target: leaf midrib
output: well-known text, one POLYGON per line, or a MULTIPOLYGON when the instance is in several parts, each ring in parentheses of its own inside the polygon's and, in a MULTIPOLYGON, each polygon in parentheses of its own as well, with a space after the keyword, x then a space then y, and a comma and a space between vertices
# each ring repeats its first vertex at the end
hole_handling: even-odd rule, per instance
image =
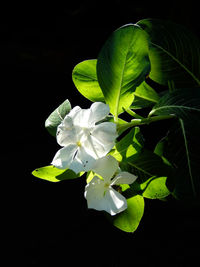
POLYGON ((173 108, 177 109, 188 110, 186 111, 190 110, 191 112, 191 110, 200 112, 200 109, 195 108, 191 107, 183 106, 171 105, 167 105, 169 106, 165 106, 159 107, 151 111, 149 115, 151 115, 156 112, 163 109, 175 109, 173 108))
POLYGON ((188 144, 186 134, 184 125, 184 121, 181 119, 179 119, 179 120, 181 127, 183 135, 185 147, 186 153, 186 155, 188 166, 189 175, 192 189, 194 196, 195 198, 197 195, 195 187, 194 180, 192 172, 191 163, 189 152, 188 144))
POLYGON ((122 88, 123 80, 124 73, 126 65, 128 53, 132 44, 131 40, 128 47, 128 48, 126 52, 126 54, 123 65, 123 69, 122 70, 120 83, 118 92, 116 101, 115 110, 115 120, 118 120, 118 116, 119 104, 121 92, 122 88))
POLYGON ((139 165, 135 165, 134 163, 128 161, 127 164, 128 164, 133 167, 142 172, 145 174, 150 175, 148 176, 153 176, 153 174, 152 174, 138 166, 139 165))
POLYGON ((90 76, 85 74, 81 74, 77 72, 78 73, 74 72, 75 77, 73 77, 77 80, 78 80, 80 79, 76 77, 81 77, 82 78, 83 77, 87 79, 88 82, 88 80, 91 81, 97 82, 98 81, 96 77, 92 77, 92 75, 90 76))

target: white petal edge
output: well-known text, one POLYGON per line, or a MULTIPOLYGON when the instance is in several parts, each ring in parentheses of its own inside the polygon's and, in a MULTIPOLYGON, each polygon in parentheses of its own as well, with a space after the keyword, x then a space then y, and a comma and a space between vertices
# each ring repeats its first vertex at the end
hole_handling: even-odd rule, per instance
POLYGON ((103 211, 103 210, 107 212, 112 216, 117 214, 123 211, 127 208, 127 202, 124 196, 123 196, 112 188, 113 187, 106 188, 105 186, 105 182, 96 176, 95 176, 89 184, 85 186, 85 191, 84 195, 87 201, 88 208, 90 209, 94 209, 99 211, 103 211))
POLYGON ((108 156, 100 158, 101 159, 96 160, 96 162, 92 170, 99 175, 103 177, 103 178, 106 182, 110 182, 111 178, 113 177, 116 172, 118 168, 118 164, 117 160, 113 157, 109 155, 108 156))
POLYGON ((75 121, 78 116, 79 118, 79 113, 80 113, 82 109, 78 106, 76 106, 65 116, 69 116, 72 120, 74 124, 74 120, 75 121))
POLYGON ((101 102, 96 102, 92 104, 90 108, 91 112, 91 114, 89 122, 90 125, 93 126, 95 125, 95 123, 99 122, 99 121, 104 119, 109 113, 110 112, 109 105, 105 104, 101 102))
POLYGON ((92 209, 99 210, 99 211, 104 210, 105 202, 104 204, 105 183, 105 182, 98 177, 96 176, 94 176, 91 182, 86 185, 85 187, 85 191, 84 195, 87 201, 88 208, 92 209))
POLYGON ((132 184, 137 178, 138 177, 128 172, 120 172, 112 181, 111 185, 126 184, 132 184))
POLYGON ((70 166, 70 170, 71 169, 76 173, 78 173, 82 171, 89 171, 94 167, 96 163, 96 159, 89 154, 87 152, 84 147, 79 147, 76 157, 75 157, 70 166))
POLYGON ((62 123, 58 126, 57 130, 57 134, 56 135, 57 141, 60 146, 67 146, 67 145, 76 143, 76 130, 73 126, 72 119, 68 116, 66 116, 62 123))
POLYGON ((97 125, 94 128, 91 132, 91 136, 95 138, 99 142, 104 145, 112 144, 114 143, 117 136, 116 124, 111 122, 104 122, 97 125))
POLYGON ((123 196, 118 192, 112 188, 110 188, 106 193, 104 199, 104 206, 105 204, 104 210, 111 214, 112 216, 117 214, 127 209, 127 201, 125 197, 123 196))
POLYGON ((73 159, 75 153, 77 149, 77 146, 75 145, 71 145, 67 146, 58 150, 51 163, 53 165, 57 168, 62 169, 70 168, 69 167, 73 159))

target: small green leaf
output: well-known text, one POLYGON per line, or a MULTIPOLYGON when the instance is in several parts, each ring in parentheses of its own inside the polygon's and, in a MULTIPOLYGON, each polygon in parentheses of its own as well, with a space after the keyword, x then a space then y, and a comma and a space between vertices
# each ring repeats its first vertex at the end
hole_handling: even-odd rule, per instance
POLYGON ((137 228, 140 222, 144 212, 144 200, 142 196, 138 195, 137 195, 127 199, 127 203, 128 207, 126 210, 121 213, 110 218, 114 226, 118 228, 123 231, 127 232, 131 232, 133 233, 137 228))
POLYGON ((140 98, 151 102, 156 103, 158 102, 160 98, 156 91, 151 87, 144 81, 144 82, 139 85, 136 89, 134 93, 134 95, 140 98))
POLYGON ((45 122, 45 126, 48 131, 51 135, 56 136, 56 133, 58 125, 61 123, 65 116, 69 113, 71 109, 71 105, 69 101, 70 100, 65 100, 58 108, 51 113, 45 122))
POLYGON ((140 188, 142 191, 142 196, 146 198, 153 199, 159 199, 167 197, 170 193, 170 192, 167 185, 167 177, 153 177, 144 182, 145 183, 140 184, 140 188))
POLYGON ((152 102, 143 98, 137 97, 139 96, 134 95, 134 97, 132 105, 131 104, 130 109, 135 110, 141 109, 149 107, 153 107, 155 104, 155 102, 152 102))
POLYGON ((73 172, 73 171, 69 169, 63 170, 57 168, 52 165, 49 166, 47 166, 39 168, 33 171, 32 174, 33 175, 38 178, 39 178, 52 182, 58 182, 63 180, 74 179, 80 177, 85 173, 83 172, 77 174, 73 172))
POLYGON ((72 78, 75 85, 79 92, 85 97, 90 100, 94 102, 104 102, 104 97, 100 87, 97 79, 96 68, 97 60, 95 59, 93 60, 86 60, 76 65, 73 70, 72 74, 72 78))
POLYGON ((116 119, 123 110, 129 108, 133 101, 135 89, 143 82, 150 70, 150 63, 148 55, 148 39, 146 33, 139 26, 132 24, 128 24, 116 30, 107 41, 100 52, 97 63, 97 77, 106 102, 110 106, 110 110, 116 119))

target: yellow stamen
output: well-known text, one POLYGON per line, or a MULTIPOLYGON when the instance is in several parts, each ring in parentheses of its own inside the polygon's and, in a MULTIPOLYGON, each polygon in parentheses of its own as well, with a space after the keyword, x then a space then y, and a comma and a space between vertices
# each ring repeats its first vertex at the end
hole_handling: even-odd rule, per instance
POLYGON ((77 146, 81 147, 81 143, 82 142, 78 141, 76 142, 77 146))

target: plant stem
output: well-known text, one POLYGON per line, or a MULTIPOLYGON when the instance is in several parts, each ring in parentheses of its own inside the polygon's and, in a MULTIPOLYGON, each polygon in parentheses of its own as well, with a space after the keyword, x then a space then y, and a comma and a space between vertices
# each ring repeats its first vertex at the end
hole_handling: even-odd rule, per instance
POLYGON ((122 131, 132 127, 148 124, 150 124, 150 123, 162 120, 171 119, 177 117, 174 115, 159 115, 161 116, 147 117, 149 118, 138 119, 134 119, 130 122, 129 122, 122 124, 118 125, 117 127, 118 131, 122 131))

